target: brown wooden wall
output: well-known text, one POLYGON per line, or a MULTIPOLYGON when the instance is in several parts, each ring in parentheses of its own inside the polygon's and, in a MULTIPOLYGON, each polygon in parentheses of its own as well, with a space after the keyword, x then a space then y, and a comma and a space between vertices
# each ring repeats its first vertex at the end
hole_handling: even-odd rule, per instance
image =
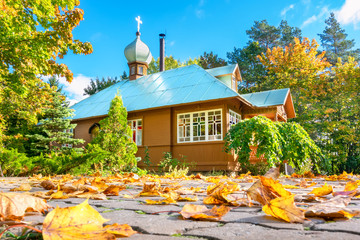
MULTIPOLYGON (((138 151, 136 155, 144 159, 145 153, 145 145, 149 150, 150 161, 153 163, 151 168, 155 168, 163 157, 165 152, 171 152, 174 158, 180 159, 183 155, 188 163, 195 162, 197 167, 193 170, 201 171, 224 170, 233 170, 237 168, 237 163, 232 154, 225 153, 224 148, 224 141, 194 142, 196 143, 177 143, 177 114, 189 112, 193 112, 217 109, 222 109, 222 122, 223 124, 222 135, 223 140, 229 128, 229 118, 228 111, 230 109, 240 114, 243 107, 239 100, 233 99, 221 100, 209 102, 203 102, 184 106, 171 107, 160 109, 156 109, 144 111, 132 112, 128 114, 128 120, 142 119, 143 123, 142 146, 138 146, 138 151)), ((91 119, 73 121, 78 124, 75 130, 75 138, 82 138, 88 143, 91 139, 89 129, 94 123, 98 123, 102 118, 95 118, 91 119)), ((139 167, 144 167, 144 162, 139 162, 139 167)))

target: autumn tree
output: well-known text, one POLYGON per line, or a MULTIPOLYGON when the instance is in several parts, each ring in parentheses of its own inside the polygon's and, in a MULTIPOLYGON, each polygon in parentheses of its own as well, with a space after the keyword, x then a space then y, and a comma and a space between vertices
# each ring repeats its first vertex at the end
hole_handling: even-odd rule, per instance
POLYGON ((355 43, 354 39, 350 40, 346 39, 347 35, 344 29, 342 29, 339 23, 336 19, 334 13, 331 13, 329 18, 325 20, 326 25, 325 29, 322 34, 319 34, 323 48, 326 52, 326 56, 329 62, 334 66, 337 62, 338 58, 341 58, 344 62, 350 56, 355 58, 355 60, 360 60, 360 49, 353 50, 355 43))
POLYGON ((262 53, 259 59, 266 69, 267 74, 263 85, 264 89, 271 89, 290 88, 293 96, 295 106, 295 110, 297 114, 297 121, 301 124, 308 130, 307 125, 308 121, 312 119, 312 113, 314 104, 317 100, 315 96, 322 91, 324 91, 324 80, 328 74, 327 69, 330 65, 326 60, 324 56, 326 52, 318 53, 318 48, 319 46, 315 40, 311 41, 305 37, 302 41, 295 39, 295 43, 284 48, 276 47, 268 49, 266 53, 262 53))
POLYGON ((98 144, 103 150, 109 153, 108 157, 103 162, 106 168, 110 169, 123 170, 132 170, 137 165, 135 154, 137 151, 137 147, 132 138, 132 132, 130 127, 127 122, 127 111, 120 96, 116 95, 114 99, 111 102, 110 108, 107 117, 99 122, 100 126, 100 130, 98 134, 94 139, 92 143, 98 144))
POLYGON ((223 59, 217 56, 219 55, 215 54, 211 51, 210 53, 204 52, 204 54, 199 57, 199 64, 202 68, 207 69, 215 68, 217 67, 226 66, 227 64, 227 62, 223 59))
POLYGON ((268 48, 279 47, 284 48, 290 44, 294 44, 295 38, 301 39, 302 35, 300 28, 289 26, 286 20, 282 20, 278 27, 270 25, 266 20, 255 21, 253 26, 248 30, 246 32, 250 39, 250 40, 245 47, 241 48, 234 47, 234 51, 226 53, 230 63, 234 64, 237 63, 241 72, 243 81, 239 85, 239 93, 246 93, 258 91, 269 90, 263 83, 266 76, 266 70, 262 63, 259 60, 257 56, 266 52, 268 48))
POLYGON ((41 112, 42 104, 49 96, 48 85, 39 79, 39 76, 53 75, 57 75, 65 77, 67 81, 72 82, 73 75, 66 65, 57 63, 57 59, 62 58, 70 50, 76 54, 88 54, 92 52, 92 47, 90 43, 81 41, 74 39, 72 32, 74 28, 78 25, 83 18, 83 11, 76 7, 80 2, 76 0, 49 0, 39 1, 3 0, 0 6, 0 98, 0 117, 7 123, 5 127, 5 134, 9 135, 11 131, 9 124, 18 127, 24 123, 37 123, 36 115, 41 112))
POLYGON ((97 76, 96 79, 91 79, 90 84, 90 85, 85 88, 84 89, 84 94, 82 95, 92 95, 106 88, 115 84, 119 81, 117 77, 113 78, 109 77, 106 79, 104 77, 100 80, 97 76))

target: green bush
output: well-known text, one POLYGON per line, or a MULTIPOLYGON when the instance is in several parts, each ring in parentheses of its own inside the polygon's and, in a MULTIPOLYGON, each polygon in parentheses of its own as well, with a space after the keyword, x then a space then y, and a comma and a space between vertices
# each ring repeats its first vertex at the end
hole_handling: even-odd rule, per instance
POLYGON ((225 137, 225 151, 230 153, 233 149, 238 156, 238 160, 242 165, 246 166, 248 165, 251 151, 250 146, 257 146, 257 157, 264 155, 270 167, 273 167, 278 164, 287 161, 293 167, 300 169, 307 165, 309 159, 313 167, 318 171, 318 167, 323 158, 321 151, 303 128, 298 123, 274 122, 267 118, 262 116, 257 116, 250 119, 246 119, 241 121, 231 128, 225 137))
POLYGON ((17 149, 4 149, 0 150, 0 164, 2 172, 5 176, 15 176, 24 175, 28 173, 33 169, 34 165, 31 160, 31 159, 27 157, 24 153, 19 153, 17 149))

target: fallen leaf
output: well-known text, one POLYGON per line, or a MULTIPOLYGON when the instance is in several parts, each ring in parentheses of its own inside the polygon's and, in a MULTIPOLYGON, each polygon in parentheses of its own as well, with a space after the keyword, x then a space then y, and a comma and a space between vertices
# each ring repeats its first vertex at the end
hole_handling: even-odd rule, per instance
POLYGON ((120 191, 124 190, 126 188, 125 186, 111 185, 109 186, 104 190, 103 194, 110 196, 118 196, 120 191))
POLYGON ((249 198, 258 202, 262 204, 262 205, 266 205, 268 203, 273 199, 280 197, 286 197, 292 195, 289 191, 285 190, 282 185, 271 178, 263 177, 261 175, 260 180, 259 180, 252 185, 246 192, 249 198))
POLYGON ((154 183, 152 184, 145 184, 144 183, 142 192, 139 193, 140 196, 160 196, 161 194, 160 190, 160 186, 158 184, 154 183))
POLYGON ((52 207, 48 205, 44 199, 39 198, 23 193, 0 193, 0 221, 9 220, 22 220, 25 212, 38 212, 42 213, 46 210, 52 208, 52 207))
POLYGON ((30 191, 32 188, 30 184, 28 183, 22 183, 20 186, 12 189, 9 190, 11 191, 30 191))
POLYGON ((46 190, 53 190, 57 189, 57 186, 50 180, 45 180, 41 182, 40 185, 46 190))
POLYGON ((151 200, 147 199, 145 200, 146 204, 151 205, 166 205, 174 203, 176 203, 176 201, 175 200, 171 198, 166 198, 168 199, 156 200, 151 200))
POLYGON ((105 194, 101 193, 84 192, 82 192, 80 191, 75 193, 69 194, 69 197, 82 198, 87 198, 97 200, 107 200, 107 198, 105 194))
POLYGON ((344 191, 352 191, 357 189, 358 187, 357 181, 349 181, 345 186, 344 191))
POLYGON ((50 195, 50 199, 66 199, 70 197, 68 196, 62 191, 58 191, 50 195))
POLYGON ((293 223, 297 222, 298 223, 302 223, 305 219, 304 215, 304 211, 300 208, 296 207, 294 201, 294 195, 290 195, 290 196, 281 197, 273 199, 267 204, 263 206, 262 210, 267 214, 279 219, 281 219, 287 222, 293 223))
POLYGON ((352 216, 356 216, 360 214, 360 211, 346 208, 346 206, 350 203, 351 199, 351 196, 344 197, 342 196, 337 196, 327 201, 325 201, 321 203, 315 204, 307 209, 306 208, 305 216, 308 217, 318 217, 330 219, 335 218, 345 218, 343 217, 351 218, 352 216))
POLYGON ((114 224, 104 228, 102 224, 109 220, 103 218, 96 210, 89 205, 87 200, 77 206, 62 208, 58 207, 49 213, 46 217, 43 224, 43 236, 44 240, 70 239, 68 240, 77 239, 94 239, 98 240, 107 239, 114 239, 118 236, 125 236, 127 237, 137 233, 131 229, 128 225, 122 225, 114 224))
POLYGON ((328 185, 325 181, 325 183, 322 187, 318 188, 314 188, 310 193, 307 194, 313 194, 318 197, 324 196, 329 194, 333 192, 333 189, 331 185, 328 185))
POLYGON ((200 205, 186 204, 183 208, 180 213, 181 214, 183 218, 188 219, 200 220, 217 221, 221 220, 221 217, 225 215, 226 213, 230 211, 229 207, 223 205, 219 207, 215 206, 211 209, 209 209, 205 206, 204 205, 200 205))

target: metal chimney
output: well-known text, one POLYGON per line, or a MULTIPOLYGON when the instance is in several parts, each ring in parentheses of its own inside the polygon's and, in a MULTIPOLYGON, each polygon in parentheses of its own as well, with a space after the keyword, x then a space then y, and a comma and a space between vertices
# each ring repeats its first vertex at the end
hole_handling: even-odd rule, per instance
POLYGON ((160 42, 160 72, 164 71, 165 69, 165 35, 166 34, 163 33, 159 34, 160 42))

